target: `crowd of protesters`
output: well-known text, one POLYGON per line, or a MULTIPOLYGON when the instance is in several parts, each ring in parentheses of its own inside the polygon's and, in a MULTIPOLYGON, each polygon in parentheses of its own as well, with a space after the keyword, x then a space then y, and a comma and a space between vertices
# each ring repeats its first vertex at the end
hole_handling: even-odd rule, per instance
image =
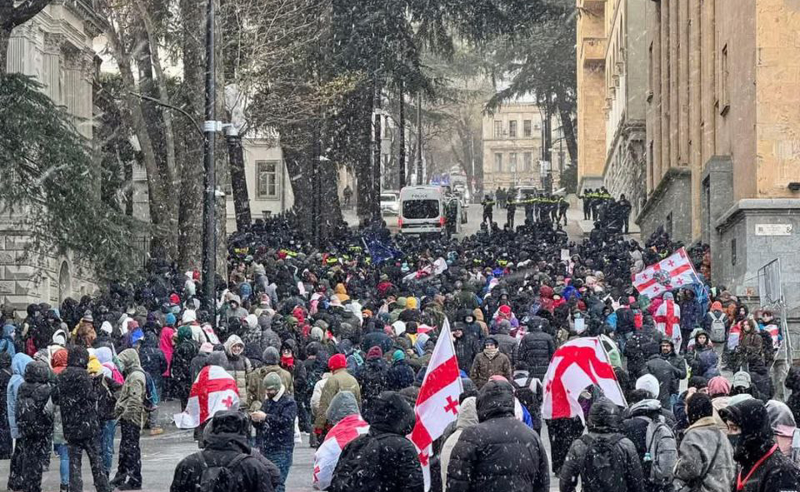
MULTIPOLYGON (((389 234, 380 223, 353 230, 338 225, 323 246, 315 247, 283 216, 261 221, 229 238, 228 278, 217 278, 216 319, 205 308, 199 275, 157 261, 148 266, 148 278, 137 285, 115 284, 98 296, 64 301, 61 306, 31 305, 21 320, 10 308, 3 309, 0 348, 0 381, 7 389, 0 410, 0 459, 12 459, 8 490, 41 491, 42 472, 55 449, 59 456, 62 490, 82 491, 81 458, 86 451, 97 491, 142 489, 140 432, 148 426, 152 435, 161 433, 158 402, 173 397, 185 408, 202 367, 220 366, 235 380, 240 400, 239 411, 219 412, 195 433, 203 450, 177 464, 172 492, 196 491, 202 481, 222 486, 235 478, 237 490, 284 491, 299 433, 308 433, 311 447, 320 446, 348 416, 358 414, 371 426, 365 435, 351 436, 336 465, 329 491, 423 491, 423 476, 418 454, 407 437, 414 424, 414 405, 437 339, 449 325, 464 389, 459 417, 436 442, 430 462, 432 490, 468 491, 549 490, 550 470, 558 477, 562 492, 583 491, 796 491, 800 485, 800 443, 796 423, 800 410, 800 370, 792 367, 781 322, 770 310, 753 310, 722 286, 692 285, 650 300, 633 289, 630 277, 681 247, 660 230, 643 244, 622 237, 622 228, 600 219, 587 240, 572 243, 560 226, 540 216, 519 227, 485 227, 471 238, 423 241, 389 234), (580 396, 583 418, 542 420, 543 380, 557 348, 574 338, 603 336, 628 407, 620 408, 590 386, 580 396), (121 435, 117 468, 111 480, 116 429, 121 435), (550 443, 548 454, 539 436, 546 425, 550 443)), ((689 250, 702 279, 708 271, 708 248, 689 250)))

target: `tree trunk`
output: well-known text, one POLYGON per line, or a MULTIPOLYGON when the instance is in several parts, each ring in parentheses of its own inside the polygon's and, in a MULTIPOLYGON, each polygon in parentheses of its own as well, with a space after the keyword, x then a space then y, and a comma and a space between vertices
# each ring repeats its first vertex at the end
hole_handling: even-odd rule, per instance
POLYGON ((241 137, 237 136, 228 136, 227 141, 230 167, 231 185, 237 226, 237 230, 242 231, 249 227, 252 223, 252 221, 246 177, 242 143, 241 137))
POLYGON ((399 183, 398 190, 401 190, 406 184, 406 160, 405 137, 405 105, 403 84, 401 80, 399 91, 399 141, 399 183))
POLYGON ((8 51, 9 47, 12 28, 7 28, 3 26, 0 26, 0 75, 4 75, 7 73, 7 69, 8 51))
POLYGON ((566 142, 570 160, 573 165, 577 163, 577 159, 578 145, 572 120, 572 105, 565 101, 561 95, 556 95, 556 101, 561 122, 562 129, 566 142))
POLYGON ((372 192, 373 198, 370 204, 371 216, 372 220, 378 221, 381 219, 380 204, 381 182, 382 138, 382 115, 380 114, 381 106, 381 90, 378 76, 376 74, 374 82, 374 91, 372 116, 374 120, 374 129, 372 179, 372 192))
MULTIPOLYGON (((203 155, 204 139, 195 131, 191 131, 186 134, 187 144, 185 158, 182 163, 179 204, 179 255, 178 262, 181 270, 200 266, 202 257, 204 182, 203 155)), ((204 102, 205 86, 204 82, 205 66, 204 44, 206 28, 205 3, 191 0, 180 0, 180 11, 183 22, 182 43, 183 53, 184 87, 185 108, 198 123, 204 121, 204 102)))

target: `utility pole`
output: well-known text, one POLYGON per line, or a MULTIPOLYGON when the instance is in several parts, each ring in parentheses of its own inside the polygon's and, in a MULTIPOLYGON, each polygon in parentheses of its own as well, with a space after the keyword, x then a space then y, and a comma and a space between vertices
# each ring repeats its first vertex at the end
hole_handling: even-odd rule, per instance
POLYGON ((417 100, 417 131, 418 135, 417 142, 417 185, 423 185, 423 175, 422 171, 423 167, 422 154, 422 130, 421 95, 421 91, 418 91, 417 100))
POLYGON ((406 171, 406 167, 405 162, 406 158, 405 149, 405 114, 404 91, 402 80, 399 87, 400 104, 399 111, 399 182, 398 191, 405 187, 406 171))
POLYGON ((204 186, 204 223, 202 276, 203 274, 203 288, 206 299, 206 307, 209 313, 212 327, 216 327, 216 288, 215 284, 216 266, 216 216, 215 204, 216 200, 215 157, 215 140, 218 129, 218 123, 216 119, 215 46, 215 11, 214 0, 207 0, 206 45, 206 66, 204 140, 204 169, 205 173, 204 186))

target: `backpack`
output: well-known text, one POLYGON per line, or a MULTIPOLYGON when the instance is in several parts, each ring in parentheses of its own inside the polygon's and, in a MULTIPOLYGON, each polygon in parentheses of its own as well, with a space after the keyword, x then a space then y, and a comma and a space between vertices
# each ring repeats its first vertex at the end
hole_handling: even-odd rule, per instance
POLYGON ((197 492, 235 492, 243 489, 241 475, 234 472, 235 468, 243 461, 252 455, 245 453, 240 454, 232 459, 225 466, 210 466, 205 458, 203 452, 197 453, 203 463, 203 471, 197 492))
POLYGON ((593 437, 587 434, 580 438, 587 447, 581 474, 581 480, 584 492, 598 492, 621 491, 627 490, 625 481, 626 465, 625 458, 617 445, 624 436, 617 433, 607 438, 593 437))
POLYGON ((49 398, 50 389, 49 385, 45 384, 29 392, 20 392, 15 410, 16 424, 21 435, 27 437, 43 436, 52 433, 52 429, 54 420, 52 415, 46 412, 45 408, 49 398))
POLYGON ((664 485, 672 483, 674 470, 678 454, 676 440, 673 432, 663 421, 650 419, 646 417, 640 417, 648 422, 645 444, 646 451, 643 460, 643 473, 646 480, 655 485, 664 485))
POLYGON ((143 401, 143 406, 146 412, 150 413, 156 410, 160 402, 157 387, 153 379, 146 371, 139 369, 136 371, 141 371, 145 378, 145 397, 143 401))
POLYGON ((721 312, 719 317, 715 316, 714 312, 710 312, 709 315, 711 318, 710 333, 709 333, 711 341, 714 343, 724 343, 726 338, 725 314, 721 312))
POLYGON ((534 376, 529 375, 524 384, 520 385, 513 379, 509 380, 514 388, 514 393, 519 402, 530 411, 538 401, 535 393, 531 388, 531 384, 534 379, 534 376))

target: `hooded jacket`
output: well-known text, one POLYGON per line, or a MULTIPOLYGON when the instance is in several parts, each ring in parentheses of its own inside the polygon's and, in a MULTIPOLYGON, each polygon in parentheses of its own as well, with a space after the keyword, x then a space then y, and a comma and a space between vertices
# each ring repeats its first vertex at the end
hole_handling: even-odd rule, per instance
POLYGON ((701 345, 696 341, 701 335, 705 335, 707 340, 711 340, 705 331, 700 330, 694 333, 695 345, 687 354, 687 361, 692 370, 692 375, 701 376, 709 380, 720 375, 718 367, 718 358, 717 354, 709 342, 701 345))
POLYGON ((224 345, 225 351, 227 358, 227 364, 226 371, 235 379, 239 393, 242 407, 247 407, 247 379, 254 370, 250 361, 244 354, 244 342, 238 335, 230 335, 224 345), (239 355, 233 355, 232 350, 235 345, 241 345, 243 352, 239 355))
POLYGON ((508 357, 499 351, 492 359, 483 352, 478 353, 475 358, 470 373, 470 378, 479 389, 488 382, 489 378, 494 375, 501 375, 510 380, 512 376, 512 367, 508 357))
POLYGON ((376 357, 372 358, 368 357, 365 363, 365 366, 358 379, 359 384, 361 389, 363 405, 363 415, 365 420, 370 420, 372 417, 372 403, 381 393, 387 389, 388 375, 389 367, 385 360, 381 357, 376 357))
POLYGON ((736 475, 736 465, 733 459, 733 450, 727 437, 718 427, 713 417, 703 417, 690 426, 686 431, 679 447, 678 459, 675 470, 675 486, 677 492, 712 492, 732 490, 736 475))
POLYGON ((792 461, 777 450, 769 454, 775 444, 767 410, 763 402, 754 398, 726 407, 721 413, 722 419, 735 423, 741 430, 734 452, 733 457, 739 465, 739 476, 743 479, 750 475, 740 492, 795 492, 800 490, 800 469, 792 461), (761 459, 765 460, 756 468, 755 466, 761 459))
POLYGON ((247 384, 247 400, 251 411, 260 410, 265 397, 266 390, 263 384, 264 378, 269 374, 274 372, 279 375, 287 394, 294 395, 294 388, 292 374, 280 367, 279 362, 279 354, 278 350, 272 347, 268 347, 263 354, 263 358, 264 366, 254 370, 248 377, 247 384))
MULTIPOLYGON (((619 431, 620 425, 620 409, 608 399, 602 398, 593 404, 588 416, 588 436, 592 439, 608 439, 619 431)), ((625 490, 616 492, 644 492, 644 481, 641 463, 634 444, 627 438, 623 438, 616 443, 618 455, 622 456, 625 470, 624 475, 625 490)), ((583 469, 586 456, 589 448, 583 439, 577 439, 572 443, 560 473, 560 492, 574 492, 583 469)))
POLYGON ((328 490, 332 492, 422 492, 424 488, 424 481, 419 459, 415 447, 405 436, 412 431, 415 421, 414 412, 404 397, 397 393, 388 391, 381 394, 375 402, 375 413, 368 433, 357 438, 346 445, 341 454, 334 473, 332 482, 328 490), (356 476, 345 475, 344 470, 352 470, 356 472, 356 476))
POLYGON ((12 359, 11 367, 12 369, 12 375, 9 381, 7 389, 7 410, 8 420, 12 438, 17 439, 21 438, 16 423, 16 407, 18 391, 24 380, 24 375, 27 365, 34 361, 29 356, 23 353, 17 353, 12 359))
POLYGON ((238 412, 230 411, 226 412, 218 412, 206 427, 204 434, 204 449, 183 459, 176 467, 173 480, 169 492, 196 492, 200 487, 200 481, 205 468, 215 466, 224 466, 241 454, 249 455, 235 469, 235 475, 241 479, 241 487, 229 492, 273 492, 280 480, 280 472, 274 464, 250 448, 247 437, 250 427, 246 417, 238 412))
POLYGON ((447 474, 452 452, 458 442, 461 435, 464 429, 477 425, 479 422, 476 405, 476 397, 468 397, 461 402, 456 425, 456 429, 445 441, 442 447, 440 455, 440 462, 443 488, 443 492, 447 490, 447 474))
POLYGON ((52 387, 49 383, 50 375, 49 367, 43 362, 35 361, 25 366, 24 381, 20 386, 18 392, 18 412, 20 402, 30 399, 35 408, 35 422, 29 422, 29 426, 18 429, 23 438, 42 440, 48 438, 53 432, 53 420, 52 407, 48 412, 46 408, 50 398, 52 387))
POLYGON ((361 391, 357 380, 344 369, 338 369, 329 377, 325 380, 320 397, 319 409, 316 415, 315 426, 316 429, 324 429, 327 422, 326 412, 333 398, 341 391, 349 391, 354 395, 360 406, 361 404, 361 391))
POLYGON ((464 492, 468 491, 495 492, 517 491, 524 492, 549 492, 549 469, 547 456, 539 436, 527 426, 515 418, 515 401, 510 383, 499 381, 490 381, 481 389, 476 401, 476 407, 479 424, 464 428, 453 449, 447 468, 446 488, 450 492, 464 492))
POLYGON ((116 417, 129 423, 143 427, 147 414, 144 408, 144 400, 146 393, 146 378, 141 366, 138 353, 133 349, 126 349, 119 354, 118 358, 122 371, 125 376, 125 381, 121 389, 115 408, 115 413, 116 417))
POLYGON ((12 376, 12 371, 11 367, 12 357, 7 353, 0 353, 0 389, 5 388, 5 391, 0 390, 0 459, 10 459, 13 451, 13 444, 9 425, 8 412, 8 403, 7 401, 9 381, 12 376))
POLYGON ((95 438, 99 431, 98 410, 98 397, 95 391, 95 387, 87 370, 88 360, 88 353, 85 348, 76 346, 69 349, 67 367, 58 376, 56 386, 52 394, 53 404, 60 406, 64 436, 68 443, 76 443, 95 438))
POLYGON ((529 333, 525 335, 520 343, 518 351, 518 360, 526 363, 530 369, 531 375, 540 380, 543 380, 553 355, 556 349, 553 337, 542 330, 541 324, 537 323, 529 323, 529 333))
POLYGON ((142 369, 150 375, 160 388, 163 383, 163 374, 168 368, 167 360, 165 355, 159 346, 159 340, 155 333, 149 331, 144 334, 144 340, 139 351, 142 369))

